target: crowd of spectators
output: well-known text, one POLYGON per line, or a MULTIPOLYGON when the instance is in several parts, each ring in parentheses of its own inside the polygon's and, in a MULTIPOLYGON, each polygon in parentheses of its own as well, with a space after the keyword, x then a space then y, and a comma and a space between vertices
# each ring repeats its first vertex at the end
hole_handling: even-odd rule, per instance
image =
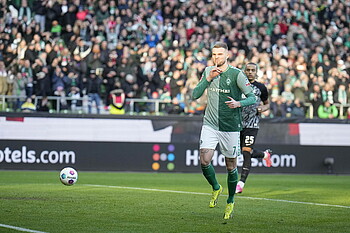
MULTIPOLYGON (((249 61, 259 63, 259 81, 264 83, 269 90, 271 109, 265 117, 303 117, 308 114, 304 103, 311 103, 313 107, 313 115, 321 117, 335 114, 322 114, 321 111, 329 109, 335 103, 346 105, 350 103, 350 33, 349 29, 350 17, 350 0, 283 0, 279 1, 257 0, 103 0, 97 1, 87 0, 0 0, 0 95, 25 96, 31 98, 38 96, 44 97, 45 105, 47 96, 60 96, 61 110, 82 104, 76 100, 83 96, 89 96, 89 113, 95 105, 98 113, 103 107, 120 112, 126 105, 120 102, 128 98, 159 99, 168 102, 161 105, 161 110, 171 114, 202 114, 206 104, 203 99, 194 102, 191 97, 192 90, 198 82, 205 67, 213 64, 210 60, 210 48, 217 41, 223 41, 228 44, 230 52, 229 64, 241 68, 249 61)), ((148 103, 135 105, 136 111, 154 112, 154 105, 148 103)), ((7 103, 15 109, 20 109, 24 101, 20 99, 7 103)), ((39 109, 44 109, 40 100, 39 109)))

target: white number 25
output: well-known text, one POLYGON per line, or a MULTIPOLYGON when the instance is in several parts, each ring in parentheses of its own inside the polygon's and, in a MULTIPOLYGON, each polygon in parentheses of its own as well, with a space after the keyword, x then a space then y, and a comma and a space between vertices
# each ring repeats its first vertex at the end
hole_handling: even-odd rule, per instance
POLYGON ((248 147, 248 145, 252 145, 254 142, 254 136, 246 136, 245 139, 245 143, 248 147))

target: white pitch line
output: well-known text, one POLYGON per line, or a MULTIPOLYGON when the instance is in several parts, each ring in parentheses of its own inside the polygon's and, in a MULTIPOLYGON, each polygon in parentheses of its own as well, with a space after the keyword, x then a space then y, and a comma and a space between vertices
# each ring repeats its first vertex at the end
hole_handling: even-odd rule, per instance
MULTIPOLYGON (((118 186, 102 185, 86 184, 82 184, 80 185, 86 186, 97 187, 114 188, 123 189, 138 190, 147 191, 160 192, 177 193, 182 194, 203 195, 211 195, 207 193, 192 192, 184 191, 168 190, 156 189, 146 188, 134 187, 118 186)), ((320 206, 333 207, 350 209, 350 206, 335 205, 329 204, 316 203, 308 202, 294 201, 278 199, 264 198, 255 197, 239 196, 235 196, 235 198, 241 198, 257 200, 262 200, 280 202, 290 203, 297 204, 311 205, 320 206)))
POLYGON ((24 228, 13 226, 4 224, 0 224, 0 227, 11 229, 13 229, 19 231, 25 232, 36 233, 48 233, 46 232, 38 231, 24 228))
POLYGON ((274 201, 278 202, 282 202, 298 204, 314 205, 319 206, 333 207, 344 208, 350 209, 350 206, 335 205, 329 204, 318 203, 306 202, 297 201, 283 200, 278 199, 262 198, 254 197, 238 196, 240 198, 252 199, 261 200, 274 201))

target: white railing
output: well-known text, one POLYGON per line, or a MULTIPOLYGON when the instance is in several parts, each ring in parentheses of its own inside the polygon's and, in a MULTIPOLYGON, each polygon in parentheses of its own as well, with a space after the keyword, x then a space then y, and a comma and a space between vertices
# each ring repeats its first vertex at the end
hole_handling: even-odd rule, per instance
MULTIPOLYGON (((350 104, 346 104, 334 103, 335 106, 339 109, 339 113, 338 118, 343 119, 346 117, 346 113, 345 109, 346 109, 350 108, 350 104)), ((313 119, 314 117, 314 108, 312 104, 310 103, 306 103, 304 104, 307 108, 308 106, 308 114, 310 119, 313 119)))
MULTIPOLYGON (((148 104, 154 104, 154 114, 158 115, 162 111, 159 106, 162 104, 169 104, 172 102, 157 99, 126 98, 126 108, 129 114, 133 115, 135 112, 135 104, 139 103, 148 104)), ((83 113, 88 113, 88 96, 86 95, 80 98, 72 97, 64 97, 66 101, 70 101, 74 100, 78 101, 82 101, 82 106, 75 109, 71 109, 72 112, 83 113)), ((27 97, 25 96, 18 96, 0 95, 0 104, 1 106, 0 111, 5 112, 3 111, 8 111, 6 105, 9 101, 7 100, 16 100, 12 102, 16 102, 18 98, 24 102, 27 97)), ((345 113, 346 113, 345 109, 350 108, 350 104, 342 104, 337 103, 333 104, 339 109, 339 118, 345 118, 345 113)), ((62 97, 54 96, 47 96, 48 100, 56 101, 56 107, 55 111, 59 113, 61 110, 61 104, 60 102, 62 97)), ((314 109, 312 103, 306 103, 304 104, 308 109, 306 118, 314 119, 314 113, 313 115, 314 109)), ((39 100, 43 98, 42 96, 36 96, 33 103, 37 106, 39 100)))
MULTIPOLYGON (((155 114, 159 114, 161 110, 160 107, 161 104, 171 104, 171 102, 158 99, 152 99, 130 98, 126 98, 126 104, 128 111, 129 114, 134 114, 136 110, 135 109, 135 104, 138 103, 153 104, 154 106, 154 110, 155 114)), ((10 99, 14 105, 17 100, 21 100, 23 102, 25 101, 27 97, 25 96, 18 96, 0 95, 0 104, 1 106, 0 111, 6 111, 10 110, 7 107, 10 99)), ((88 104, 89 100, 87 95, 84 96, 79 98, 73 97, 65 97, 63 98, 67 101, 80 101, 82 102, 82 106, 77 108, 76 109, 75 111, 79 113, 87 113, 88 111, 88 104)), ((51 101, 55 101, 56 103, 55 111, 57 112, 61 112, 61 101, 62 97, 54 96, 47 96, 47 99, 51 101)), ((39 101, 44 97, 41 96, 37 96, 33 99, 33 103, 36 107, 37 106, 39 101)))

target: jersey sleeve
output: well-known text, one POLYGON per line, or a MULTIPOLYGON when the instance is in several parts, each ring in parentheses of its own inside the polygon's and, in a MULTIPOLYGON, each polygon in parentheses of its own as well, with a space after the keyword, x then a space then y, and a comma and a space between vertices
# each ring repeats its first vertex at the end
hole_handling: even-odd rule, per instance
POLYGON ((237 80, 237 84, 238 86, 246 97, 247 97, 246 99, 239 101, 241 102, 241 106, 243 107, 254 104, 256 101, 255 94, 254 96, 253 90, 250 83, 248 79, 243 72, 240 72, 238 75, 237 80))
POLYGON ((197 99, 201 97, 208 86, 209 86, 210 82, 208 82, 206 78, 208 73, 208 68, 206 68, 203 73, 201 79, 195 88, 194 88, 192 96, 193 99, 197 99))
POLYGON ((237 84, 239 88, 240 88, 243 93, 243 94, 247 95, 248 93, 253 91, 250 83, 248 79, 245 74, 241 71, 238 75, 237 80, 237 84))
POLYGON ((261 84, 261 89, 260 87, 261 92, 261 96, 260 97, 262 102, 266 102, 264 101, 268 100, 268 92, 266 86, 263 84, 261 84))

